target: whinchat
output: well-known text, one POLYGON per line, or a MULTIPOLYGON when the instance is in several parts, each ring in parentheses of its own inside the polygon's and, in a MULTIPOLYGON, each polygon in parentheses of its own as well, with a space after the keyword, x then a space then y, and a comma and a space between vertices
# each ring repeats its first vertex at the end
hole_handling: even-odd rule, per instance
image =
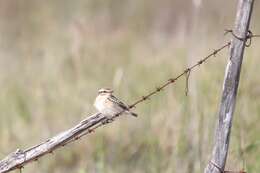
POLYGON ((111 118, 117 114, 120 113, 126 113, 131 115, 137 117, 137 114, 130 111, 128 106, 121 101, 112 94, 114 90, 106 88, 103 88, 98 91, 98 96, 96 97, 94 105, 99 112, 110 118, 111 118))

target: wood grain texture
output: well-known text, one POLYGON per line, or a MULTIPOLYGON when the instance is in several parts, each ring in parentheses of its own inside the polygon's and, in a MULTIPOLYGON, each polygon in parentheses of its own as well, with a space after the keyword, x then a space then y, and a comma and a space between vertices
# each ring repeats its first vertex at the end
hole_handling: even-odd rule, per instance
POLYGON ((93 115, 88 117, 72 128, 61 133, 49 139, 42 143, 27 149, 23 151, 23 150, 18 149, 14 152, 10 154, 0 162, 0 173, 4 173, 18 168, 22 168, 25 164, 38 159, 40 157, 48 153, 51 153, 56 149, 63 146, 67 143, 78 138, 83 134, 87 132, 94 127, 107 119, 105 116, 99 113, 97 113, 93 115))
POLYGON ((231 131, 233 114, 234 112, 238 87, 239 83, 240 74, 244 51, 245 45, 245 40, 238 39, 240 38, 246 38, 250 22, 254 1, 255 0, 239 0, 238 5, 236 18, 235 25, 233 32, 238 38, 233 37, 230 48, 230 59, 227 65, 226 70, 223 87, 222 97, 220 105, 219 114, 219 118, 215 133, 215 140, 212 157, 210 161, 204 171, 204 173, 215 173, 224 172, 225 165, 228 152, 230 135, 231 131), (216 168, 215 163, 220 169, 216 168))

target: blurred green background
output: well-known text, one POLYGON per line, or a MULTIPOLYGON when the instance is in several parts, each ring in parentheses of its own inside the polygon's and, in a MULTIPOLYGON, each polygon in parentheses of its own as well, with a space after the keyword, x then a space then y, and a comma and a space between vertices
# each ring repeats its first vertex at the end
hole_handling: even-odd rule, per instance
MULTIPOLYGON (((0 155, 1 159, 17 148, 23 149, 36 144, 74 125, 87 116, 95 112, 93 102, 99 88, 108 86, 115 90, 115 94, 130 104, 142 95, 150 91, 170 77, 174 77, 184 69, 223 44, 232 37, 223 35, 224 29, 232 28, 234 23, 237 1, 175 0, 74 0, 44 0, 0 0, 0 155)), ((193 173, 202 172, 209 159, 211 154, 225 67, 228 57, 228 51, 226 50, 190 74, 189 95, 185 97, 185 78, 179 81, 145 103, 140 104, 135 110, 139 115, 138 119, 126 116, 86 137, 41 159, 26 166, 23 172, 84 173, 155 173, 160 172, 193 173)), ((259 38, 254 38, 251 47, 246 49, 232 130, 231 143, 227 163, 227 169, 238 170, 244 168, 249 172, 260 172, 260 88, 259 67, 260 59, 259 38)), ((260 32, 260 2, 256 1, 250 29, 258 35, 260 32)))

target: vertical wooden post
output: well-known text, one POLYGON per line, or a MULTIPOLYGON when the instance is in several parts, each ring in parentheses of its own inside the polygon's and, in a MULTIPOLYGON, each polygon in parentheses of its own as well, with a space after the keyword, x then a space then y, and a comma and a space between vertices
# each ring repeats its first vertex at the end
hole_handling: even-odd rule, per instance
POLYGON ((231 131, 232 121, 236 100, 237 91, 239 82, 240 73, 245 45, 246 39, 242 39, 247 37, 249 25, 254 2, 254 0, 239 0, 238 5, 236 18, 235 25, 233 32, 234 36, 231 43, 230 52, 230 59, 227 65, 223 87, 222 97, 220 106, 218 123, 215 134, 215 141, 213 150, 213 154, 211 159, 204 171, 204 173, 215 173, 224 172, 225 164, 227 156, 229 144, 230 133, 231 131))

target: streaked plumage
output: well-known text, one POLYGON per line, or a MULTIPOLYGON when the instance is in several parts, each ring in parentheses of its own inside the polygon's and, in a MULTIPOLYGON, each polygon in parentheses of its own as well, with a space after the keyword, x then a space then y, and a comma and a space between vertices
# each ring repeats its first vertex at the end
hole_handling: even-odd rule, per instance
POLYGON ((118 113, 125 111, 123 112, 131 115, 137 117, 137 114, 134 113, 129 110, 128 106, 121 101, 112 94, 113 92, 113 90, 107 88, 103 88, 98 91, 98 95, 96 98, 94 105, 99 112, 109 117, 112 117, 118 113))

